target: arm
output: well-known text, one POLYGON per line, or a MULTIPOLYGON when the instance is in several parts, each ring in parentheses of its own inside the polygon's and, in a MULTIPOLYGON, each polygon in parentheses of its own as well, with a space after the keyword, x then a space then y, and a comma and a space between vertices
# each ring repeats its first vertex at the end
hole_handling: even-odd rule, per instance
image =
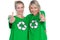
POLYGON ((9 27, 11 30, 12 26, 12 25, 15 20, 14 15, 13 17, 13 12, 12 15, 11 14, 8 18, 9 22, 9 27))
POLYGON ((42 26, 44 29, 45 32, 46 30, 46 24, 45 13, 44 11, 40 11, 40 12, 43 16, 42 19, 40 15, 40 18, 44 21, 40 21, 42 26))

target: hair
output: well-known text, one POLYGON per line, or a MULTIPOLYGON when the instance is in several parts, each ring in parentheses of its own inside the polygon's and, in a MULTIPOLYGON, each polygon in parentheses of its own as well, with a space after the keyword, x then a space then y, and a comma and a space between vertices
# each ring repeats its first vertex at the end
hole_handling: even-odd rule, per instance
POLYGON ((37 5, 40 10, 40 6, 37 0, 33 0, 30 2, 29 9, 30 11, 30 7, 33 3, 34 5, 35 3, 36 7, 37 5))
POLYGON ((15 1, 15 10, 16 8, 16 4, 23 4, 24 7, 24 3, 21 1, 15 1))

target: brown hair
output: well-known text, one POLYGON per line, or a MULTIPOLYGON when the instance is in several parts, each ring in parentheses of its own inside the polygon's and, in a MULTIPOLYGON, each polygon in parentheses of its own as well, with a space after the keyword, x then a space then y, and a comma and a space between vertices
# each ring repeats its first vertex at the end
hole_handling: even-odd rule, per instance
POLYGON ((16 4, 21 4, 19 3, 23 4, 24 7, 24 3, 21 1, 15 1, 15 10, 16 8, 16 4))

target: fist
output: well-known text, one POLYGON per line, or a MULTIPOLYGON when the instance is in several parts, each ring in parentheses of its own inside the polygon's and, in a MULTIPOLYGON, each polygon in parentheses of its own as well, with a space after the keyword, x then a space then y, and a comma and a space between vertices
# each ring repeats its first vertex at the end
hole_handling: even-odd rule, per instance
POLYGON ((40 18, 41 20, 39 21, 44 22, 45 20, 45 18, 43 14, 40 14, 40 18))
POLYGON ((12 23, 16 20, 15 19, 13 15, 14 13, 12 11, 12 15, 9 15, 10 19, 9 17, 9 22, 12 23))

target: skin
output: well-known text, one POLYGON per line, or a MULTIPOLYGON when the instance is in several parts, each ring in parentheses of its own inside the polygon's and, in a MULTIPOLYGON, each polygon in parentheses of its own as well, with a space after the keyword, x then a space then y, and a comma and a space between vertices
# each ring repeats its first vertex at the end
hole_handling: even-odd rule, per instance
MULTIPOLYGON (((17 15, 16 16, 20 18, 24 18, 23 13, 24 9, 24 5, 21 3, 17 4, 16 3, 16 7, 17 15)), ((13 11, 11 16, 10 14, 10 23, 13 23, 15 20, 13 13, 14 15, 13 11)))
MULTIPOLYGON (((36 13, 37 15, 38 13, 40 10, 40 9, 37 5, 33 4, 31 5, 30 6, 30 11, 35 17, 36 13)), ((45 20, 45 19, 44 15, 40 13, 40 16, 41 20, 39 21, 44 22, 45 20)), ((46 32, 46 30, 43 31, 46 32)))
POLYGON ((40 10, 35 4, 31 4, 33 5, 30 5, 30 10, 33 15, 36 15, 39 11, 40 10))
MULTIPOLYGON (((30 11, 35 17, 36 13, 37 15, 38 13, 40 10, 40 9, 37 5, 33 4, 31 5, 30 6, 30 11)), ((45 18, 43 14, 40 14, 41 21, 40 19, 40 21, 44 22, 45 20, 45 18)))
POLYGON ((23 15, 24 7, 24 5, 20 3, 18 4, 16 4, 16 10, 18 15, 23 15))

